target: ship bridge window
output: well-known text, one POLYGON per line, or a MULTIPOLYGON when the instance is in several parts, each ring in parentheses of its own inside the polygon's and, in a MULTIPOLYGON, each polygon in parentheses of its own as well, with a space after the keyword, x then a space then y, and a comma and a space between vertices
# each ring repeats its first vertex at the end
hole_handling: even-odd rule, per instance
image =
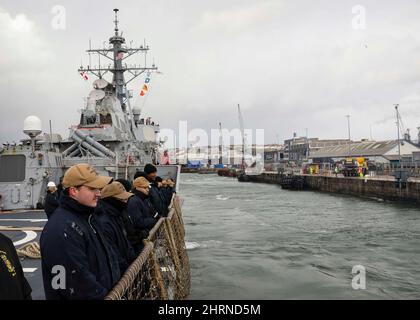
POLYGON ((87 125, 92 125, 96 124, 96 115, 86 115, 82 114, 81 117, 80 124, 84 126, 87 125))
POLYGON ((24 155, 2 155, 0 158, 0 182, 20 182, 25 180, 26 158, 24 155))
POLYGON ((108 124, 112 125, 112 118, 110 114, 109 113, 105 115, 102 115, 101 113, 100 118, 100 123, 103 124, 108 124))

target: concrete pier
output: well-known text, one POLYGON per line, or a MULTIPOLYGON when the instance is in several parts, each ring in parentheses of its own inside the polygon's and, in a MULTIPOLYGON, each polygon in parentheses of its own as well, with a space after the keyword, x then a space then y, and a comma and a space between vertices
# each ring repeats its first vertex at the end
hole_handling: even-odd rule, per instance
POLYGON ((416 181, 411 181, 406 183, 402 183, 400 188, 399 184, 393 180, 385 178, 358 178, 327 176, 312 176, 308 175, 305 177, 308 188, 311 190, 316 190, 328 192, 347 194, 366 197, 376 197, 385 199, 396 200, 413 201, 420 202, 420 182, 416 181))
POLYGON ((280 180, 279 179, 279 174, 276 172, 265 172, 260 175, 250 175, 246 176, 248 177, 250 182, 268 183, 275 184, 279 184, 280 180))
MULTIPOLYGON (((338 193, 364 197, 375 197, 384 199, 420 202, 420 180, 410 180, 406 183, 402 183, 401 188, 397 182, 391 177, 366 177, 362 178, 358 177, 352 177, 313 175, 298 175, 304 177, 306 189, 325 192, 338 193)), ((249 181, 275 184, 279 184, 281 180, 277 172, 266 172, 256 176, 249 176, 249 181)))

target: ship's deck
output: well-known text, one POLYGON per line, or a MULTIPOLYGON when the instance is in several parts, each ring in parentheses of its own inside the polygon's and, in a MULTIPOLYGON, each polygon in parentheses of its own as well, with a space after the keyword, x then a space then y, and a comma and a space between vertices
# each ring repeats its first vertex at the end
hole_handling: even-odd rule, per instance
MULTIPOLYGON (((43 227, 47 221, 46 213, 42 210, 31 211, 3 212, 0 211, 0 227, 43 227)), ((21 258, 21 262, 24 272, 26 278, 30 284, 32 289, 32 299, 41 300, 45 299, 44 295, 41 265, 41 260, 39 259, 21 258)), ((2 231, 0 232, 10 238, 14 243, 16 248, 18 248, 29 242, 35 241, 39 242, 41 231, 2 231)))

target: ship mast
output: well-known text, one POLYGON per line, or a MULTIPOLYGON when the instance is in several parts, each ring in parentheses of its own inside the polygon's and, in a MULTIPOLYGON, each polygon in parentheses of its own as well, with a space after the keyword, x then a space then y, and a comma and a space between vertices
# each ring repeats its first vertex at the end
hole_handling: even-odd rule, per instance
POLYGON ((127 105, 130 109, 129 101, 129 97, 127 89, 127 84, 142 74, 147 71, 156 71, 157 69, 154 63, 151 67, 147 67, 146 64, 142 67, 137 65, 131 66, 127 66, 123 61, 133 55, 139 53, 147 54, 150 47, 146 45, 135 48, 130 47, 128 48, 125 44, 125 39, 119 31, 118 24, 118 15, 119 9, 114 9, 115 14, 115 18, 114 22, 115 26, 114 30, 115 32, 113 36, 108 40, 110 45, 108 48, 96 49, 89 48, 88 53, 95 53, 112 61, 112 63, 108 66, 99 66, 93 68, 90 66, 85 67, 81 66, 78 71, 92 74, 101 79, 105 74, 109 72, 113 74, 112 83, 115 89, 116 97, 120 101, 123 112, 126 113, 127 105), (126 71, 132 76, 126 81, 124 75, 126 71))

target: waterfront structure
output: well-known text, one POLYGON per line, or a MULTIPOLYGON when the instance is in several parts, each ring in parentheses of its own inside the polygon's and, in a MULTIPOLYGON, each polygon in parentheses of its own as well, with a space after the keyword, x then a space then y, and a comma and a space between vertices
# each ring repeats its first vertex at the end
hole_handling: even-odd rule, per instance
POLYGON ((323 148, 335 146, 340 146, 344 145, 348 146, 350 140, 346 139, 330 139, 324 140, 317 138, 297 137, 295 133, 293 139, 288 139, 284 141, 284 159, 288 161, 292 161, 297 163, 301 163, 307 160, 310 155, 314 152, 323 148))
MULTIPOLYGON (((326 147, 313 152, 308 159, 314 163, 334 163, 342 160, 346 158, 364 157, 369 159, 369 160, 379 164, 390 164, 399 162, 398 145, 398 140, 389 140, 385 141, 366 141, 354 142, 349 145, 341 145, 326 147)), ((401 159, 403 163, 412 163, 413 159, 413 153, 420 152, 420 147, 410 141, 400 141, 401 159)))
POLYGON ((266 145, 264 149, 264 167, 266 171, 277 171, 280 165, 280 163, 284 162, 284 153, 285 149, 283 145, 279 145, 275 144, 273 145, 266 145))

